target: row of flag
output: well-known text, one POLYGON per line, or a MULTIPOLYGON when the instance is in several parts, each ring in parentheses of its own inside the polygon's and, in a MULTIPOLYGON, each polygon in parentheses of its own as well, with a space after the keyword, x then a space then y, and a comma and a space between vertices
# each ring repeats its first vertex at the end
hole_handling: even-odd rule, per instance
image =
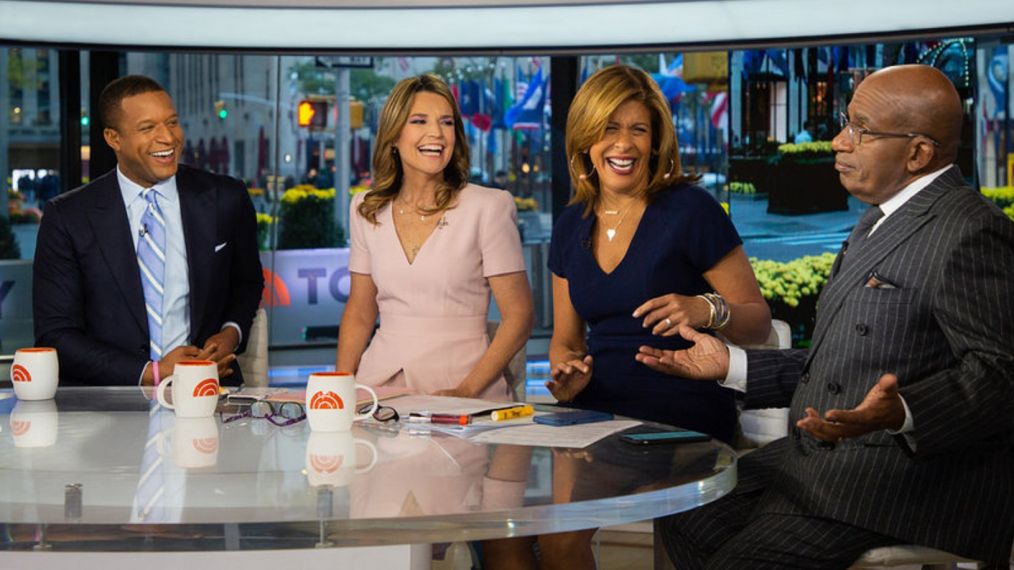
MULTIPOLYGON (((529 78, 518 68, 513 89, 507 79, 494 79, 491 85, 475 80, 462 80, 452 84, 452 89, 458 101, 462 115, 469 120, 468 133, 470 138, 478 138, 482 132, 491 134, 494 129, 534 132, 543 129, 546 119, 546 102, 549 90, 548 77, 540 65, 529 78)), ((678 53, 669 63, 660 53, 658 73, 651 73, 674 112, 683 96, 697 91, 698 87, 683 81, 683 55, 678 53)), ((729 100, 726 90, 701 92, 712 127, 725 132, 728 124, 729 100)), ((586 67, 581 73, 581 83, 591 74, 586 67)), ((495 145, 490 137, 490 149, 495 145)))
POLYGON ((524 130, 538 130, 543 127, 548 84, 548 75, 544 76, 541 65, 527 81, 519 69, 516 90, 513 94, 509 82, 505 79, 494 79, 492 86, 473 80, 463 80, 451 85, 458 102, 462 115, 470 120, 471 124, 480 131, 487 132, 493 129, 524 130))

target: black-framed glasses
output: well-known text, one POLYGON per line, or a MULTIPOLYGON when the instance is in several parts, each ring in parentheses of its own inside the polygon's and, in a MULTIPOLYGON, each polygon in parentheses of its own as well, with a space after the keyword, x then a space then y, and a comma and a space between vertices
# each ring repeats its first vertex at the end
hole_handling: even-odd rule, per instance
POLYGON ((224 419, 222 423, 227 423, 248 417, 265 419, 277 426, 288 426, 306 419, 304 406, 296 402, 273 402, 260 400, 250 404, 248 408, 237 414, 224 419))
MULTIPOLYGON (((388 422, 397 421, 401 418, 398 413, 394 408, 387 406, 378 406, 372 415, 373 419, 379 422, 388 422)), ((357 409, 357 414, 365 414, 372 408, 373 404, 366 404, 357 409)))
POLYGON ((922 137, 927 139, 935 146, 940 147, 940 143, 930 136, 924 133, 915 132, 899 133, 895 132, 873 131, 864 127, 860 127, 851 123, 847 116, 843 113, 839 113, 839 121, 841 130, 847 133, 852 147, 858 147, 862 142, 863 136, 866 135, 877 137, 896 138, 909 138, 922 137))

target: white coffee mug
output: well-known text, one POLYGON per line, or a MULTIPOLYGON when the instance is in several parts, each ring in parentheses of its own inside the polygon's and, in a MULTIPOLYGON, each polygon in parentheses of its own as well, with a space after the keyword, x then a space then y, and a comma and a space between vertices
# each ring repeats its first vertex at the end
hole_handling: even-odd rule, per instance
POLYGON ((17 402, 10 415, 9 425, 15 446, 21 448, 35 448, 51 446, 56 442, 59 424, 56 404, 54 400, 40 401, 22 401, 17 402))
POLYGON ((219 446, 219 435, 218 424, 213 417, 201 417, 197 418, 177 417, 171 432, 171 454, 174 464, 179 467, 189 469, 215 466, 217 462, 219 446))
POLYGON ((19 400, 48 400, 54 398, 58 386, 59 368, 57 353, 54 348, 42 347, 35 348, 23 348, 16 351, 10 373, 15 393, 19 400))
POLYGON ((368 418, 375 412, 379 404, 376 393, 370 387, 356 383, 354 375, 346 372, 321 372, 310 375, 307 385, 305 408, 311 430, 332 432, 339 431, 350 431, 353 421, 368 418), (371 395, 374 404, 368 412, 356 415, 356 389, 363 389, 371 395))
POLYGON ((209 417, 213 415, 217 406, 219 394, 219 384, 217 364, 209 360, 186 360, 178 362, 175 366, 173 375, 163 380, 158 387, 157 394, 159 403, 168 409, 174 410, 177 417, 188 418, 209 417), (172 403, 167 402, 165 393, 168 385, 172 385, 172 403))
POLYGON ((306 454, 306 471, 309 483, 313 486, 327 485, 336 486, 344 486, 350 483, 354 475, 369 472, 376 464, 378 455, 376 447, 369 441, 353 437, 351 432, 311 432, 307 441, 306 454), (371 459, 366 466, 357 465, 357 445, 369 448, 371 459))

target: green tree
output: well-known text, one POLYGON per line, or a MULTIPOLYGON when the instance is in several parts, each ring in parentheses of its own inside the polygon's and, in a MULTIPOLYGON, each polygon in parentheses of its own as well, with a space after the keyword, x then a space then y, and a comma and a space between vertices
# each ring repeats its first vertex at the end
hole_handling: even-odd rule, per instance
POLYGON ((352 94, 356 99, 365 102, 373 102, 387 96, 394 87, 396 82, 393 78, 379 75, 372 69, 354 68, 350 74, 350 83, 352 94))
MULTIPOLYGON (((290 75, 295 73, 299 92, 309 95, 335 95, 335 69, 317 66, 315 60, 308 59, 294 64, 289 69, 290 75)), ((385 97, 395 85, 394 79, 377 74, 375 69, 357 68, 352 68, 350 75, 350 87, 352 96, 363 102, 370 102, 385 97)), ((375 66, 382 64, 382 60, 378 57, 375 61, 375 66)))

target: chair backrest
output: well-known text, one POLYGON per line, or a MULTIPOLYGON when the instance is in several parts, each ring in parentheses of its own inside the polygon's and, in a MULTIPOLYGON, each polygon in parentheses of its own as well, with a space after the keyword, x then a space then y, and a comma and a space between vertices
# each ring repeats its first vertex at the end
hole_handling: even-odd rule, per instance
MULTIPOLYGON (((789 408, 769 408, 763 409, 742 411, 739 416, 739 423, 740 431, 737 443, 737 448, 746 449, 759 447, 787 435, 789 408)), ((784 321, 773 319, 768 338, 763 344, 747 346, 743 348, 786 349, 791 347, 791 327, 784 321)))
MULTIPOLYGON (((516 401, 525 401, 526 397, 525 387, 526 383, 526 366, 527 354, 526 347, 522 345, 522 348, 512 357, 503 373, 516 401)), ((494 336, 499 326, 499 321, 487 321, 487 334, 491 341, 494 336)))
POLYGON ((259 308, 254 318, 250 328, 246 351, 236 358, 243 373, 244 385, 252 387, 268 387, 268 318, 265 308, 259 308))

